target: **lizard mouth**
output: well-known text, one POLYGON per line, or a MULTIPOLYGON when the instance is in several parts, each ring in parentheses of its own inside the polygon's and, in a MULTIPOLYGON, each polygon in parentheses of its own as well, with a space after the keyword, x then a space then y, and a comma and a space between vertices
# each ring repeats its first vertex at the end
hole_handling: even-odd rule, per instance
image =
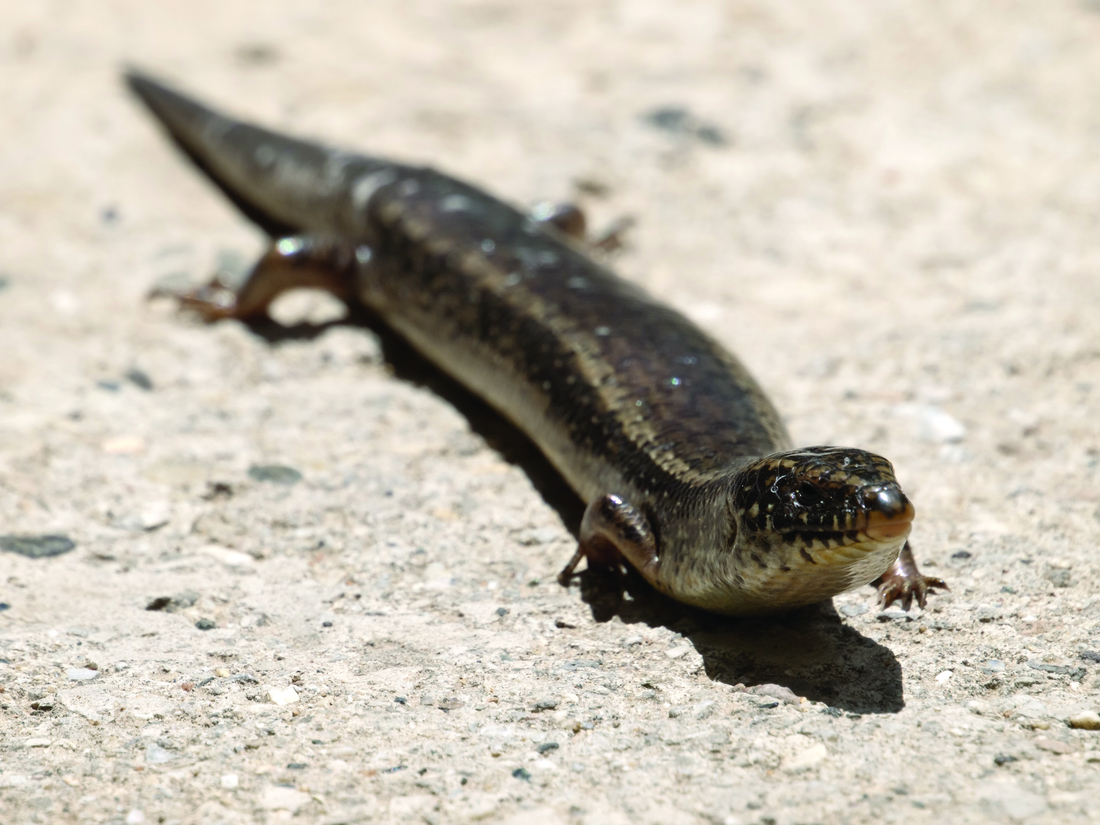
POLYGON ((910 532, 915 514, 915 509, 905 496, 897 489, 880 491, 875 498, 877 499, 867 513, 866 524, 862 532, 874 541, 887 541, 905 537, 910 532))
POLYGON ((909 512, 902 518, 886 519, 879 514, 871 514, 868 520, 868 524, 863 532, 872 539, 878 541, 885 541, 906 536, 910 532, 914 515, 913 509, 910 505, 909 512))

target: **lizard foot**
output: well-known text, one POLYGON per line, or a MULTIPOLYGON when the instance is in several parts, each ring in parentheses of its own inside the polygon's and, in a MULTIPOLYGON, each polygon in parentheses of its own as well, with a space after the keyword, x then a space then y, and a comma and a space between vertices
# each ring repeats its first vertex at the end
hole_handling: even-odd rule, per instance
POLYGON ((909 611, 914 598, 922 609, 926 606, 927 598, 930 592, 936 589, 950 589, 942 579, 923 575, 917 567, 910 545, 906 542, 894 564, 879 578, 870 584, 877 587, 880 601, 885 609, 895 602, 900 601, 904 610, 909 611))

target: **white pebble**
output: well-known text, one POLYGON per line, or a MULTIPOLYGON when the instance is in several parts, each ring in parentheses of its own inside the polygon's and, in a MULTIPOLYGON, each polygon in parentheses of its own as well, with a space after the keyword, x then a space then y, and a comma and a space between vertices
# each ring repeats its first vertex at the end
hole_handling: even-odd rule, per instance
POLYGON ((288 705, 299 701, 299 696, 293 686, 288 686, 285 688, 272 688, 267 693, 268 700, 274 704, 279 705, 288 705))

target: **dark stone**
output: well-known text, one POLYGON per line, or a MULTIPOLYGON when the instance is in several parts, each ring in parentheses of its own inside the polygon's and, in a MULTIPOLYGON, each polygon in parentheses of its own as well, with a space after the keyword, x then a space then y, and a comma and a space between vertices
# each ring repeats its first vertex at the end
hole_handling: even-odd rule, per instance
POLYGON ((213 620, 206 618, 202 618, 195 623, 195 627, 201 631, 206 631, 214 629, 218 626, 216 624, 213 620))
POLYGON ((74 549, 76 545, 66 535, 48 534, 39 536, 19 535, 0 535, 0 549, 19 554, 32 559, 45 558, 64 554, 74 549))
POLYGON ((690 117, 688 112, 684 107, 670 106, 656 108, 643 116, 645 122, 659 129, 672 132, 682 131, 690 117))
POLYGON ((728 140, 723 132, 713 125, 703 125, 696 129, 695 134, 700 141, 713 146, 724 146, 728 144, 728 140))
POLYGON ((279 465, 252 465, 248 470, 248 476, 255 481, 266 482, 290 486, 300 481, 302 477, 300 472, 290 467, 279 465))
POLYGON ((194 591, 188 590, 171 597, 165 596, 156 597, 149 602, 145 609, 148 611, 156 611, 177 612, 192 606, 199 600, 199 594, 194 591))
POLYGON ((154 384, 147 374, 136 368, 132 368, 125 373, 124 377, 134 385, 146 391, 150 391, 154 388, 154 384))

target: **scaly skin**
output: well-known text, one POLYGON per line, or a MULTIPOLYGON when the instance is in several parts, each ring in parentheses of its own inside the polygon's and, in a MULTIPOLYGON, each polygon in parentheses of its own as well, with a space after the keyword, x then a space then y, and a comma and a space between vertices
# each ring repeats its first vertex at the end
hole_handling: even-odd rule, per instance
POLYGON ((886 460, 864 451, 831 447, 793 449, 779 415, 741 363, 689 320, 591 259, 571 239, 472 186, 433 171, 302 142, 222 116, 137 73, 127 81, 183 149, 248 216, 277 239, 244 285, 233 291, 217 283, 183 298, 184 303, 212 320, 261 316, 280 291, 298 286, 318 287, 369 306, 415 347, 521 427, 588 504, 579 549, 561 576, 567 582, 582 556, 593 566, 632 564, 659 590, 686 603, 734 616, 772 613, 810 604, 884 577, 884 597, 924 602, 926 591, 944 583, 921 576, 913 564, 895 565, 915 514, 886 460))

